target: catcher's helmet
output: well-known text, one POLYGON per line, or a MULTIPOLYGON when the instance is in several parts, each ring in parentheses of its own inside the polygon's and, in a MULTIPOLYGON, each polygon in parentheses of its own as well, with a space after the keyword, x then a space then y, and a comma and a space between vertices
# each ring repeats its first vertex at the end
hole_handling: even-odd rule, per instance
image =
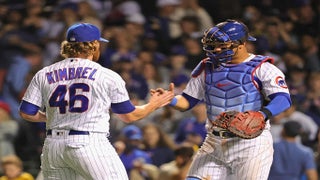
POLYGON ((232 20, 227 20, 227 21, 220 23, 216 25, 219 29, 228 35, 231 41, 236 41, 245 42, 246 40, 250 41, 254 41, 257 39, 249 35, 247 26, 244 24, 238 21, 232 20))
POLYGON ((227 20, 227 21, 217 24, 216 26, 209 29, 204 32, 204 35, 202 39, 203 48, 207 53, 207 54, 214 63, 223 63, 231 61, 232 57, 234 54, 232 48, 234 48, 246 41, 254 41, 257 39, 249 35, 247 26, 244 24, 238 21, 232 20, 227 20), (233 45, 229 48, 223 48, 223 50, 219 52, 214 52, 215 47, 223 44, 230 43, 233 45))

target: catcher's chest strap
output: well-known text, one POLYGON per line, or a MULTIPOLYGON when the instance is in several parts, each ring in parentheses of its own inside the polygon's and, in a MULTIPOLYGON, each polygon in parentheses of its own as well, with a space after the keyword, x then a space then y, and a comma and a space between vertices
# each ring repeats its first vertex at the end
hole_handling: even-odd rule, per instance
POLYGON ((218 130, 214 130, 213 129, 212 134, 221 138, 229 138, 236 137, 236 135, 230 132, 225 130, 221 130, 217 131, 218 130))

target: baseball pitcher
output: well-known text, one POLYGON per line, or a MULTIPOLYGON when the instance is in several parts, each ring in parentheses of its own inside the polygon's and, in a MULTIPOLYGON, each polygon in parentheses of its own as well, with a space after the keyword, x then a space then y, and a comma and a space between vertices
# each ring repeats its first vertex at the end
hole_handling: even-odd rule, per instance
MULTIPOLYGON (((96 26, 86 23, 80 23, 70 26, 66 35, 66 40, 61 43, 61 54, 65 59, 49 66, 45 67, 34 76, 24 96, 20 106, 20 113, 21 117, 29 121, 36 122, 46 122, 47 136, 45 140, 41 157, 41 169, 45 180, 78 180, 82 179, 89 180, 104 180, 108 179, 127 180, 128 178, 126 171, 122 163, 115 150, 108 140, 109 130, 110 109, 121 117, 124 122, 132 122, 140 119, 148 115, 158 108, 168 104, 174 96, 172 91, 165 93, 152 96, 147 104, 139 106, 134 106, 129 99, 124 80, 115 72, 96 63, 100 54, 100 42, 108 42, 108 40, 101 38, 100 31, 96 26)), ((172 84, 170 89, 173 89, 172 84)))

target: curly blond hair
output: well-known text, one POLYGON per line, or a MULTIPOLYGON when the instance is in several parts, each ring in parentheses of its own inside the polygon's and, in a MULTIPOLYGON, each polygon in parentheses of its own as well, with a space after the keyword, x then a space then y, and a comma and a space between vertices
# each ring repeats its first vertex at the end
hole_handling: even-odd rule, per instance
POLYGON ((61 44, 61 48, 60 53, 62 57, 67 58, 73 57, 77 57, 80 55, 84 55, 89 56, 94 54, 98 47, 97 45, 98 41, 86 42, 73 42, 63 41, 61 44))

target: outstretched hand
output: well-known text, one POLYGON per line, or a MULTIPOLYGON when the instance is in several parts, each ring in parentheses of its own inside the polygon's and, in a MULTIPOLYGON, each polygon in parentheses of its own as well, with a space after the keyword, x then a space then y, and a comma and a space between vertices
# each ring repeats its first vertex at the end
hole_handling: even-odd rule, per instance
POLYGON ((170 89, 166 90, 162 88, 152 89, 150 91, 151 96, 150 98, 150 102, 153 102, 158 104, 158 107, 162 107, 168 105, 174 97, 174 84, 172 83, 169 84, 169 88, 170 89))
POLYGON ((158 95, 161 94, 165 93, 166 91, 170 91, 174 92, 174 84, 172 83, 169 84, 169 88, 170 89, 166 90, 162 88, 152 89, 150 89, 150 92, 151 96, 152 96, 156 94, 158 95))

